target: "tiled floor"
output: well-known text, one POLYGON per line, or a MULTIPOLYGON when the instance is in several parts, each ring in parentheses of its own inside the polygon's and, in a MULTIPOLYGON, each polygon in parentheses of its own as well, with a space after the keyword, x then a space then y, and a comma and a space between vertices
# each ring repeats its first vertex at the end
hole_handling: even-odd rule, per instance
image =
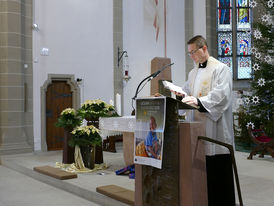
MULTIPOLYGON (((37 153, 2 156, 2 166, 0 166, 0 206, 17 205, 17 203, 21 205, 37 205, 37 201, 42 203, 38 205, 46 204, 44 200, 52 197, 56 200, 58 204, 50 204, 53 205, 80 205, 85 204, 88 200, 91 201, 89 205, 124 205, 119 202, 115 201, 96 192, 96 187, 111 184, 115 184, 134 191, 134 180, 130 179, 126 176, 116 176, 114 171, 124 167, 122 148, 118 143, 117 149, 117 153, 104 152, 104 161, 109 165, 108 169, 102 172, 97 172, 85 174, 78 174, 78 178, 64 181, 60 181, 42 178, 33 171, 33 167, 47 165, 55 166, 55 162, 60 162, 62 156, 61 151, 42 153, 37 153), (19 181, 14 182, 18 175, 19 181), (22 175, 22 173, 28 175, 29 177, 22 175), (68 191, 74 194, 66 193, 68 191), (74 201, 80 202, 75 204, 74 201)), ((247 160, 248 153, 236 152, 235 154, 238 170, 243 200, 245 206, 274 206, 274 159, 269 156, 265 156, 265 158, 260 158, 256 157, 252 160, 247 160)))

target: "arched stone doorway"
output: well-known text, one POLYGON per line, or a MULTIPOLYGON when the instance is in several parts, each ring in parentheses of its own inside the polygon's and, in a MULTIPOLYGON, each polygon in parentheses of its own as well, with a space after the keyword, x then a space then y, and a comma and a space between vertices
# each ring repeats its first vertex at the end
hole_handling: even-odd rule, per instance
MULTIPOLYGON (((66 105, 69 105, 69 101, 71 101, 71 107, 76 109, 79 108, 80 104, 80 89, 75 79, 74 75, 53 74, 49 74, 47 79, 44 84, 41 88, 41 150, 44 151, 48 151, 48 147, 51 150, 61 149, 59 144, 58 146, 58 141, 59 141, 60 142, 62 138, 56 138, 57 140, 53 145, 54 146, 47 145, 47 141, 50 141, 47 137, 47 133, 50 132, 49 126, 46 124, 52 124, 53 120, 49 121, 49 120, 48 116, 52 115, 56 117, 56 115, 58 116, 60 112, 59 110, 62 110, 62 107, 54 109, 54 112, 49 106, 49 102, 47 106, 47 100, 49 101, 49 92, 48 90, 52 90, 50 92, 54 92, 56 97, 56 98, 64 96, 69 96, 67 97, 71 99, 70 100, 65 98, 64 100, 67 101, 66 105), (63 93, 62 92, 58 94, 55 90, 61 87, 62 87, 62 85, 70 89, 70 91, 65 91, 67 92, 63 93), (65 94, 69 94, 70 95, 65 95, 65 94)), ((57 137, 60 136, 57 132, 56 134, 49 134, 57 137)), ((55 106, 58 107, 58 105, 55 106)))

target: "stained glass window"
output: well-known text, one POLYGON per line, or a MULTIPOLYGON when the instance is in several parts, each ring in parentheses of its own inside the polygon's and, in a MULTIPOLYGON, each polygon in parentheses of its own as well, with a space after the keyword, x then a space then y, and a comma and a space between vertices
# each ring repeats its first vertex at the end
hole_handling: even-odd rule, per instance
POLYGON ((237 58, 238 66, 238 79, 249 79, 251 75, 251 57, 239 57, 237 58))
POLYGON ((218 34, 218 55, 223 57, 224 56, 228 56, 232 55, 232 33, 230 32, 221 32, 219 33, 218 34))
POLYGON ((237 18, 238 16, 237 20, 238 18, 238 23, 244 24, 245 23, 249 22, 249 10, 245 8, 238 8, 238 13, 236 14, 238 14, 237 18))
POLYGON ((252 69, 251 64, 251 23, 252 11, 249 5, 250 0, 217 0, 217 25, 218 47, 218 59, 227 65, 228 65, 233 75, 233 79, 246 79, 251 78, 251 73, 252 69))
POLYGON ((249 0, 238 0, 238 7, 247 7, 249 4, 249 0))
POLYGON ((231 30, 232 28, 231 8, 231 1, 229 0, 219 0, 218 3, 218 30, 227 31, 227 30, 231 30))
POLYGON ((247 79, 251 78, 251 56, 250 58, 251 52, 251 28, 250 15, 249 0, 237 0, 238 4, 237 5, 237 35, 236 46, 237 44, 237 79, 247 79))
POLYGON ((237 55, 246 56, 251 54, 251 34, 248 32, 237 32, 237 55))
POLYGON ((227 65, 230 69, 230 70, 233 75, 232 57, 220 57, 217 59, 227 65))
POLYGON ((237 29, 240 30, 249 30, 251 29, 250 16, 249 0, 238 0, 237 11, 237 29))

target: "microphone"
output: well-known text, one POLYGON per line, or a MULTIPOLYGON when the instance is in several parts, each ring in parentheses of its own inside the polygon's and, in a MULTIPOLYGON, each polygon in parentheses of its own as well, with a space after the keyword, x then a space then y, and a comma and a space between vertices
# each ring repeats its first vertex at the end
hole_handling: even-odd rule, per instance
POLYGON ((160 69, 147 77, 140 82, 136 90, 134 97, 131 99, 134 100, 136 99, 139 92, 140 92, 139 89, 139 88, 144 81, 147 80, 147 82, 151 81, 152 79, 156 77, 165 69, 170 66, 174 64, 175 63, 172 63, 168 64, 164 66, 160 69))
POLYGON ((162 71, 168 67, 173 65, 175 63, 171 63, 169 64, 168 64, 164 66, 156 72, 155 72, 152 74, 151 75, 152 78, 149 79, 151 80, 159 75, 162 71))

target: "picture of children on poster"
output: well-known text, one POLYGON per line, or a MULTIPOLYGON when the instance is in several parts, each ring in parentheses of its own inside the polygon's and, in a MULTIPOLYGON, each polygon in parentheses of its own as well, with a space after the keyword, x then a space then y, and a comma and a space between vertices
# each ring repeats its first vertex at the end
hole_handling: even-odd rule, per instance
POLYGON ((163 148, 164 138, 165 116, 165 104, 166 100, 165 97, 153 97, 149 98, 136 99, 136 127, 134 139, 135 146, 134 149, 134 163, 138 164, 149 165, 161 169, 162 165, 163 148))

